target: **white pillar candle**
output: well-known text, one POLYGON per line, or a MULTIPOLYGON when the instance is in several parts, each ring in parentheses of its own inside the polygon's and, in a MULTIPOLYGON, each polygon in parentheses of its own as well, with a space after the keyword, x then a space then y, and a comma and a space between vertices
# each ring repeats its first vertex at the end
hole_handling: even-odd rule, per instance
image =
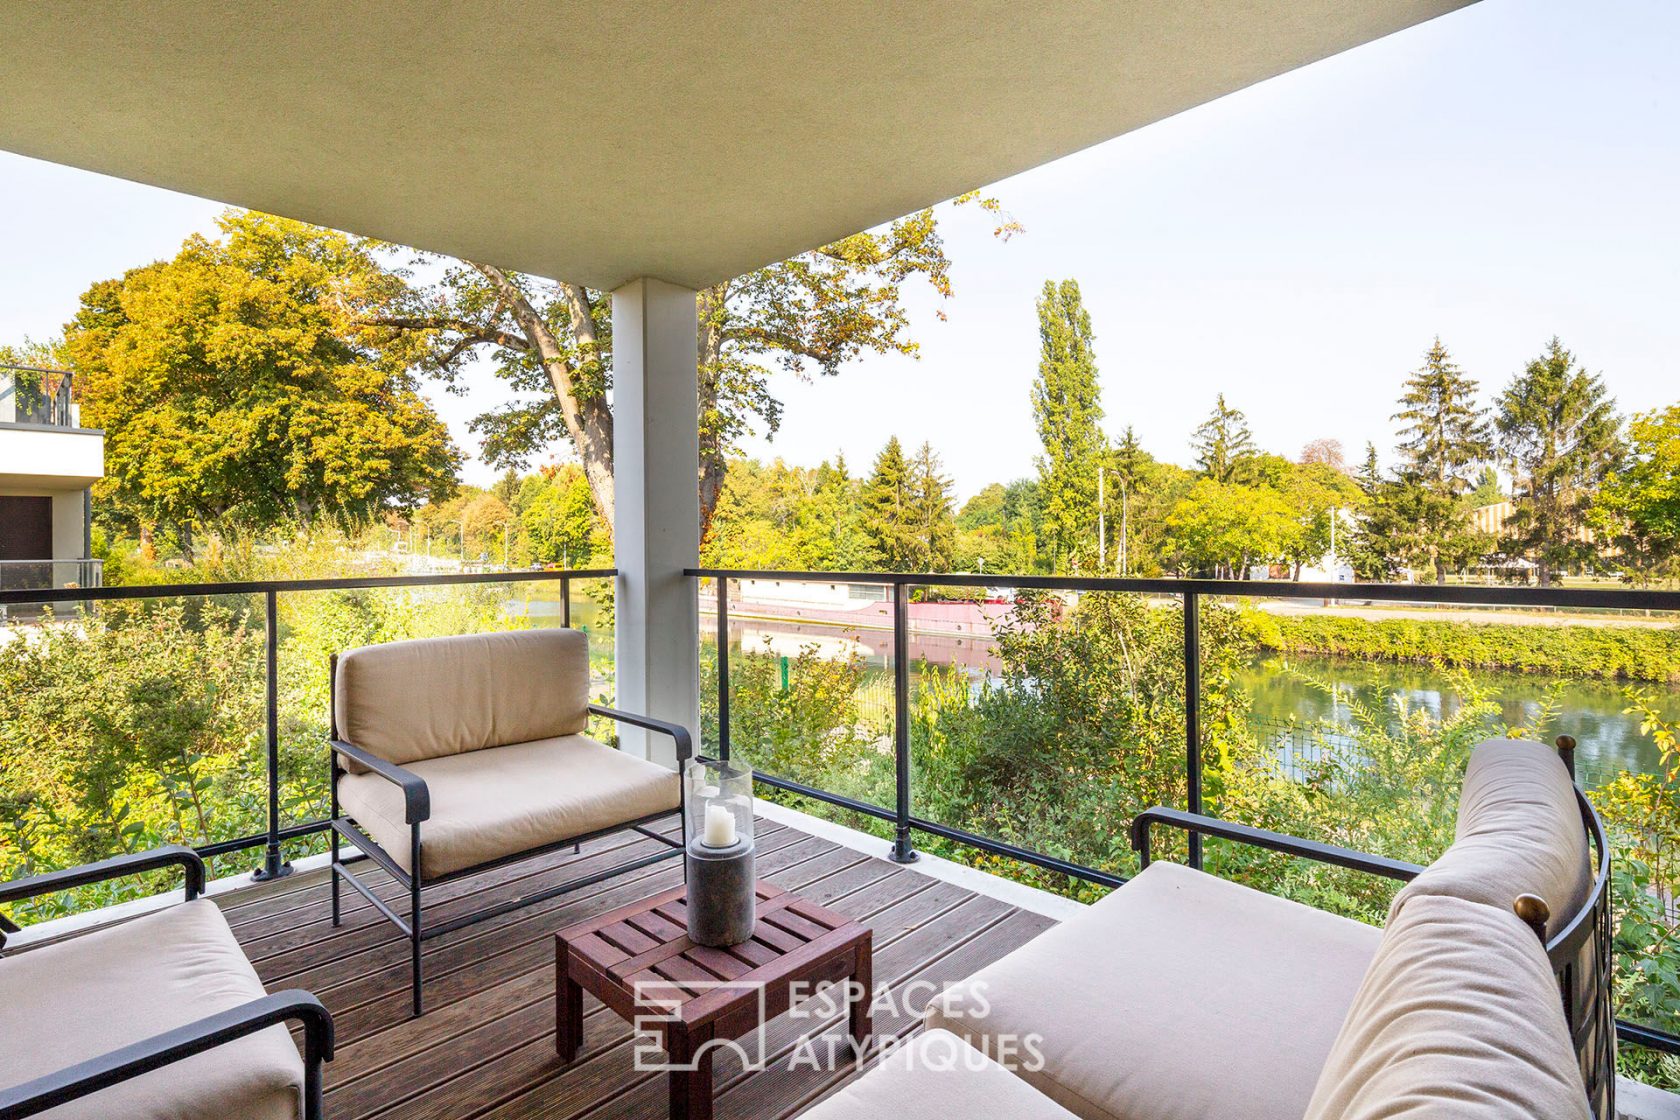
POLYGON ((713 803, 706 806, 702 843, 709 847, 728 847, 736 843, 737 835, 735 818, 727 807, 720 804, 713 803))

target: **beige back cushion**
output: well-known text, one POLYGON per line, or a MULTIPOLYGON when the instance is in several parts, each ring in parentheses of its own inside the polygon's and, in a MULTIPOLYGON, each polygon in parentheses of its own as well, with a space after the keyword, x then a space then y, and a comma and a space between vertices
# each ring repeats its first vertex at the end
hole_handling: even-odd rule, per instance
POLYGON ((589 681, 587 635, 570 629, 544 629, 403 641, 358 648, 339 657, 335 689, 335 715, 340 737, 386 760, 400 765, 496 746, 580 733, 586 729, 589 681))
POLYGON ((1459 802, 1456 839, 1449 849, 1395 897, 1390 920, 1410 899, 1423 895, 1452 895, 1508 911, 1518 895, 1530 892, 1544 899, 1551 910, 1550 935, 1561 929, 1586 902, 1593 880, 1587 836, 1569 773, 1554 748, 1536 741, 1488 740, 1472 752, 1459 802))
POLYGON ((1558 987, 1538 937, 1512 913, 1446 895, 1416 897, 1392 919, 1320 1075, 1305 1120, 1487 1120, 1542 1116, 1548 1120, 1592 1120, 1587 1098, 1565 1024, 1558 987))

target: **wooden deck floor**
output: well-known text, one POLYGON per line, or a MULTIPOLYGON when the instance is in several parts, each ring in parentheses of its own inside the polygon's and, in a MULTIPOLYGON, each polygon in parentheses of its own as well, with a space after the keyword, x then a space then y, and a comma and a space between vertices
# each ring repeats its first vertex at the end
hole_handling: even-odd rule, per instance
MULTIPOLYGON (((409 1018, 407 942, 356 893, 344 891, 345 924, 331 927, 325 873, 316 871, 224 896, 218 901, 269 990, 295 986, 315 991, 336 1017, 339 1056, 327 1069, 327 1113, 336 1120, 368 1117, 443 1120, 588 1117, 592 1119, 663 1117, 667 1110, 664 1075, 636 1071, 629 1026, 591 998, 586 1004, 585 1048, 572 1065, 561 1065, 554 1049, 553 932, 563 925, 678 884, 681 865, 674 859, 437 939, 426 944, 427 1014, 409 1018)), ((762 877, 862 921, 873 929, 876 984, 900 991, 910 982, 958 980, 1029 940, 1053 923, 1048 919, 792 829, 761 820, 759 866, 762 877)), ((801 1038, 814 1033, 843 1038, 844 1022, 781 1017, 767 1032, 768 1069, 750 1074, 721 1052, 716 1065, 716 1116, 772 1120, 794 1115, 852 1075, 791 1062, 801 1038)), ((619 836, 584 845, 582 853, 548 857, 427 890, 428 916, 438 920, 654 851, 652 839, 619 836)), ((915 1016, 876 1013, 876 1035, 904 1035, 918 1026, 915 1016)), ((396 899, 401 890, 387 878, 382 893, 396 899)))

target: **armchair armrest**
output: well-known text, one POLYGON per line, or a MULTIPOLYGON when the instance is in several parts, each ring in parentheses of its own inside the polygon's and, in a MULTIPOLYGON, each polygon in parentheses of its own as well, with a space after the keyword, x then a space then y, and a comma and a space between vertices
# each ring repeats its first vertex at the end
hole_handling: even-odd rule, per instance
MULTIPOLYGON (((202 858, 190 848, 178 845, 167 845, 141 852, 124 854, 81 866, 43 873, 0 884, 0 903, 7 903, 71 889, 85 885, 171 866, 181 866, 185 872, 187 901, 195 900, 205 890, 206 872, 202 858)), ((19 932, 19 927, 0 914, 0 948, 4 947, 7 934, 19 932)))
POLYGON ((0 1120, 10 1120, 34 1115, 212 1048, 287 1021, 298 1020, 304 1029, 305 1051, 306 1097, 318 1099, 320 1091, 320 1063, 333 1058, 334 1036, 331 1016, 313 993, 287 989, 198 1020, 22 1084, 0 1090, 0 1120))
POLYGON ((1321 842, 1313 841, 1157 805, 1139 814, 1131 824, 1131 846, 1140 856, 1140 867, 1146 867, 1150 861, 1150 827, 1155 824, 1179 828, 1189 833, 1216 836, 1325 863, 1408 882, 1423 870, 1421 866, 1321 842))
POLYGON ((591 704, 587 707, 590 713, 672 737, 675 742, 677 762, 681 763, 692 757, 692 738, 689 731, 681 725, 644 716, 625 712, 598 704, 591 704))
POLYGON ((334 752, 363 766, 388 781, 400 787, 404 795, 406 823, 413 824, 426 820, 430 815, 429 790, 423 778, 409 771, 343 740, 329 739, 329 745, 334 752))

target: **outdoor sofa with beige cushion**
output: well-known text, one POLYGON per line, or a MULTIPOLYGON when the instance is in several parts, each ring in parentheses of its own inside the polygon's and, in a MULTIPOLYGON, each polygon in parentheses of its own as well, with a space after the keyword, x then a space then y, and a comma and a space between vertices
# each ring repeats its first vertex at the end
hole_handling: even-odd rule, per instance
MULTIPOLYGON (((1005 1062, 1022 1083, 1082 1120, 1372 1120, 1394 1116, 1581 1120, 1613 1118, 1614 1038, 1607 979, 1607 864, 1601 827, 1556 752, 1541 744, 1497 739, 1477 747, 1468 766, 1454 844, 1428 869, 1163 808, 1141 814, 1132 832, 1145 869, 1094 906, 949 989, 928 1008, 927 1023, 994 1057, 1022 1053, 1029 1035, 1043 1062, 1005 1062), (1148 862, 1149 829, 1164 825, 1224 837, 1405 880, 1381 930, 1172 864, 1148 862), (1599 846, 1594 873, 1588 836, 1599 846)), ((822 1120, 867 1115, 836 1102, 822 1120)))
POLYGON ((394 642, 352 650, 334 659, 332 713, 333 920, 340 921, 339 879, 374 898, 347 864, 366 857, 402 882, 410 894, 406 920, 375 898, 375 906, 411 939, 413 1014, 421 1014, 421 943, 426 939, 681 853, 682 841, 647 827, 681 808, 679 778, 671 769, 606 746, 584 734, 592 714, 667 734, 675 741, 678 766, 691 755, 691 734, 680 726, 590 704, 587 634, 569 629, 547 629, 394 642), (635 828, 659 843, 659 850, 618 866, 432 926, 422 925, 421 888, 626 828, 635 828), (360 854, 341 859, 340 836, 355 844, 360 854))
MULTIPOLYGON (((217 906, 202 898, 205 865, 189 848, 168 847, 0 885, 0 902, 13 901, 178 864, 187 872, 187 901, 136 919, 0 956, 0 1118, 40 1115, 55 1120, 229 1120, 318 1120, 322 1115, 322 1063, 333 1057, 332 1019, 314 996, 301 990, 267 994, 217 906), (304 1050, 301 1056, 285 1025, 288 1020, 301 1024, 304 1050)), ((9 921, 0 920, 5 932, 18 932, 9 921)))

